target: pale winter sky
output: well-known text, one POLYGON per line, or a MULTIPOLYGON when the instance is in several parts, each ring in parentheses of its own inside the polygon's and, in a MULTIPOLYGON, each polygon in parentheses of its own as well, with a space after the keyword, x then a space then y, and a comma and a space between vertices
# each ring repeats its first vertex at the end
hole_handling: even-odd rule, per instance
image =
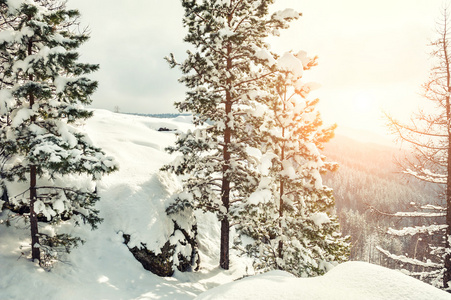
MULTIPOLYGON (((271 40, 272 50, 280 53, 290 50, 305 50, 311 55, 319 55, 319 65, 316 70, 304 73, 309 79, 321 83, 322 87, 310 95, 321 99, 319 108, 325 124, 337 123, 341 128, 350 127, 366 129, 381 133, 387 132, 381 119, 381 108, 404 119, 424 102, 419 95, 421 85, 428 77, 431 62, 427 45, 434 36, 435 22, 439 19, 443 0, 278 0, 275 9, 290 7, 302 12, 303 16, 278 38, 271 40)), ((83 61, 100 64, 101 68, 93 77, 99 81, 99 90, 94 96, 93 107, 112 110, 117 105, 122 112, 157 113, 175 112, 173 102, 184 98, 184 87, 176 81, 180 74, 177 70, 171 70, 163 58, 172 51, 181 62, 188 45, 182 42, 185 32, 182 23, 183 11, 179 0, 69 0, 69 6, 78 8, 82 14, 82 25, 90 27, 91 39, 80 51, 83 61)))

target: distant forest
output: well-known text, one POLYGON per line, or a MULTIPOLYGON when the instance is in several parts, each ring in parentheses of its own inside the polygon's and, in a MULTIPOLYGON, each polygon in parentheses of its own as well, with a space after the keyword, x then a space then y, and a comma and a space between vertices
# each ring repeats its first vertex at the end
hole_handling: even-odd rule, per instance
POLYGON ((324 176, 325 184, 334 189, 337 213, 340 219, 341 228, 344 235, 350 235, 352 245, 350 259, 378 264, 391 268, 406 269, 410 272, 422 272, 412 267, 386 258, 376 247, 381 247, 395 254, 408 256, 420 260, 435 259, 429 256, 429 244, 439 245, 442 241, 442 236, 425 234, 399 237, 387 234, 389 227, 398 229, 409 226, 418 226, 428 224, 443 224, 445 217, 439 217, 435 219, 394 217, 389 215, 398 212, 409 212, 416 211, 419 206, 430 203, 440 206, 445 206, 441 190, 435 185, 429 184, 404 176, 398 170, 395 159, 403 154, 398 148, 371 143, 362 143, 347 137, 338 135, 326 145, 324 152, 328 159, 339 163, 340 167, 335 173, 330 173, 324 176))

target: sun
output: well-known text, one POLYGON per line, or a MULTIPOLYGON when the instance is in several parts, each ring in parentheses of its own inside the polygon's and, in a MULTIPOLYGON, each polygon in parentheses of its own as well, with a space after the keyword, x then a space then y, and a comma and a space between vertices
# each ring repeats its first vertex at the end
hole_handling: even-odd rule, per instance
POLYGON ((370 113, 374 108, 375 101, 373 96, 367 93, 359 93, 353 97, 353 107, 356 112, 361 113, 370 113))

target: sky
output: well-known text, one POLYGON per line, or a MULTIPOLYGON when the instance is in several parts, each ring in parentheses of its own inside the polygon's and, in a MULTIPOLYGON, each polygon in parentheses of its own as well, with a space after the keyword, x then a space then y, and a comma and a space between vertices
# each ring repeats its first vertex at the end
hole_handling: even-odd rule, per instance
MULTIPOLYGON (((306 80, 320 83, 322 87, 310 95, 320 99, 319 110, 326 124, 338 123, 339 128, 355 128, 368 130, 381 134, 388 134, 382 116, 382 110, 404 121, 426 101, 421 98, 421 84, 427 80, 432 63, 428 43, 435 38, 436 22, 439 18, 445 0, 276 0, 273 10, 293 8, 304 15, 298 20, 293 22, 290 28, 282 32, 281 37, 269 39, 273 51, 279 52, 305 50, 310 56, 319 55, 319 65, 313 70, 305 73, 306 80)), ((180 72, 169 67, 163 57, 173 52, 179 61, 185 58, 184 54, 189 45, 182 41, 186 32, 182 25, 183 10, 179 0, 69 0, 68 6, 80 9, 82 26, 88 26, 92 38, 80 49, 81 61, 100 64, 100 70, 92 77, 99 81, 99 89, 93 97, 93 107, 112 110, 117 106, 121 112, 158 114, 176 112, 173 103, 184 99, 185 87, 176 81, 180 76, 180 72)))

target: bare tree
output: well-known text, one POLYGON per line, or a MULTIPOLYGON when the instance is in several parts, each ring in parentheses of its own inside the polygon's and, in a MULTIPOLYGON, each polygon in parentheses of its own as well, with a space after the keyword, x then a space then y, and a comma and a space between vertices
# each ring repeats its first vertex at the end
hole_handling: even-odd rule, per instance
MULTIPOLYGON (((451 59, 451 50, 449 43, 449 9, 443 7, 441 17, 437 23, 436 32, 438 36, 436 40, 431 43, 432 50, 431 55, 434 60, 434 65, 431 70, 429 79, 423 86, 423 96, 432 105, 434 109, 420 110, 412 116, 409 123, 403 123, 387 115, 389 127, 401 142, 408 142, 412 154, 398 161, 403 173, 425 182, 437 184, 441 191, 440 196, 443 197, 445 203, 444 207, 434 207, 438 210, 442 210, 446 216, 445 222, 446 228, 446 237, 439 243, 440 254, 443 259, 443 270, 440 274, 444 288, 449 290, 451 283, 451 248, 450 244, 451 234, 451 161, 449 157, 451 146, 451 108, 450 104, 451 90, 451 71, 450 67, 451 59)), ((430 232, 435 234, 444 227, 437 226, 430 232)))

